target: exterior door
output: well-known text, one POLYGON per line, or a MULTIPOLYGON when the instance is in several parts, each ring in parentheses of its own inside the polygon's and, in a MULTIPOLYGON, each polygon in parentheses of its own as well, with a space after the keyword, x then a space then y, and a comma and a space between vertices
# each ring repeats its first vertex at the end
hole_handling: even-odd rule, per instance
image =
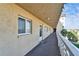
POLYGON ((43 25, 40 25, 39 32, 39 41, 42 41, 43 39, 43 25))

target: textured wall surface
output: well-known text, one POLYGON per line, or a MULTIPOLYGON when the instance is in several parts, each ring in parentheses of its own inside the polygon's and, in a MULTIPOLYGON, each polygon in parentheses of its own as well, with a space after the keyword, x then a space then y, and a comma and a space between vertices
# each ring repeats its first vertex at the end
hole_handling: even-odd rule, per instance
POLYGON ((25 55, 27 53, 39 43, 39 28, 40 24, 43 24, 43 27, 47 26, 49 31, 48 32, 44 30, 44 27, 43 30, 43 39, 47 37, 49 34, 53 32, 52 28, 43 22, 39 19, 28 12, 21 8, 15 4, 0 4, 0 55, 4 56, 3 55, 9 56, 12 55, 14 56, 15 55, 21 56, 19 55, 25 55), (28 18, 32 20, 32 34, 26 35, 20 35, 19 37, 18 32, 18 17, 19 15, 24 16, 22 17, 28 18))

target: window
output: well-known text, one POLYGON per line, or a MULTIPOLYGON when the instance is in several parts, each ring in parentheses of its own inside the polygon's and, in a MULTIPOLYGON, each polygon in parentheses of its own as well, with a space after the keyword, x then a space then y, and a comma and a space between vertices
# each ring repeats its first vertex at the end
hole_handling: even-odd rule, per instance
POLYGON ((18 22, 18 34, 25 33, 25 19, 19 17, 18 22))
POLYGON ((43 32, 43 27, 44 26, 40 25, 40 37, 43 35, 42 30, 43 32))
POLYGON ((26 32, 27 34, 31 34, 32 32, 32 21, 30 20, 26 20, 26 32))
POLYGON ((48 32, 48 28, 49 27, 45 26, 45 31, 48 32))
POLYGON ((19 17, 18 22, 18 34, 31 34, 32 32, 32 21, 28 19, 22 18, 24 17, 19 17))
POLYGON ((48 32, 48 27, 46 27, 46 32, 48 32))

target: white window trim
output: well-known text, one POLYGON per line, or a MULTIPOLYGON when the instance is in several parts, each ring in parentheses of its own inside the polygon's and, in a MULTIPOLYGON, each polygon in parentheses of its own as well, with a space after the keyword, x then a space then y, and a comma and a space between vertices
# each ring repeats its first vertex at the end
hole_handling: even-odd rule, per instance
MULTIPOLYGON (((30 35, 32 33, 26 33, 26 29, 25 28, 25 33, 22 33, 18 34, 19 36, 22 35, 30 35)), ((24 17, 20 16, 18 17, 25 19, 25 25, 28 20, 30 21, 32 20, 26 19, 24 17)))
POLYGON ((29 33, 22 33, 17 35, 20 35, 18 36, 25 35, 29 35, 29 33))

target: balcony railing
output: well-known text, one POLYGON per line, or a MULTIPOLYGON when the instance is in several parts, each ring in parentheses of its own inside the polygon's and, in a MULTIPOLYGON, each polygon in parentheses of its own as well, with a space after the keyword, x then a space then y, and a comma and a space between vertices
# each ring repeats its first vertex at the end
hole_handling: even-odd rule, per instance
POLYGON ((79 49, 74 45, 66 38, 62 36, 60 32, 56 31, 58 32, 56 32, 58 40, 58 45, 60 49, 60 52, 62 56, 79 56, 79 49))

